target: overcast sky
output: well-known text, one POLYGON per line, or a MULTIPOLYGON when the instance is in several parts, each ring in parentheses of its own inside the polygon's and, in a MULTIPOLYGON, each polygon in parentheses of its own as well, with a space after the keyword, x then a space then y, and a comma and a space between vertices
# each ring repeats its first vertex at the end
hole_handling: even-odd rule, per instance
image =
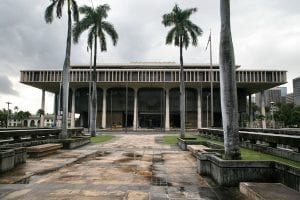
MULTIPOLYGON (((41 106, 41 90, 36 89, 19 83, 20 75, 20 70, 45 69, 62 69, 65 53, 67 26, 65 14, 60 20, 55 18, 53 24, 46 24, 44 20, 44 10, 50 4, 50 0, 1 0, 0 6, 0 109, 7 108, 7 100, 12 103, 11 107, 17 106, 21 109, 35 113, 41 106)), ((117 47, 108 46, 108 52, 98 54, 98 62, 105 63, 127 63, 133 61, 174 61, 178 63, 178 49, 172 46, 165 46, 165 39, 168 29, 161 24, 163 14, 170 12, 176 3, 183 8, 198 7, 198 12, 192 16, 193 22, 200 26, 204 32, 199 41, 198 47, 190 47, 184 54, 184 63, 209 63, 209 53, 204 51, 207 41, 209 32, 211 28, 213 44, 213 62, 218 64, 218 47, 220 27, 219 0, 100 0, 93 0, 95 6, 105 3, 109 4, 111 9, 107 20, 114 24, 119 36, 117 47)), ((237 64, 241 65, 244 69, 288 70, 288 92, 292 92, 292 79, 300 75, 300 0, 231 0, 231 18, 233 39, 237 64)), ((79 44, 72 46, 71 64, 89 64, 89 56, 86 50, 86 34, 82 34, 79 44)), ((47 92, 46 99, 46 113, 53 113, 53 94, 47 92)), ((79 6, 86 4, 91 6, 91 0, 77 0, 79 6)))

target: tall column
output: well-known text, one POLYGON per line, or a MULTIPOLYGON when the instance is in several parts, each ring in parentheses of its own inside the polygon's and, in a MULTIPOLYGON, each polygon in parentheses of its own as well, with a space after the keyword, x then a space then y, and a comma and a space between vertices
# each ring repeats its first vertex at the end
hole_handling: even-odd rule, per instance
POLYGON ((252 128, 253 126, 253 117, 252 102, 252 96, 253 95, 249 94, 249 127, 252 128))
POLYGON ((197 125, 198 129, 202 128, 202 88, 199 88, 197 92, 197 125))
POLYGON ((62 86, 60 82, 59 94, 58 95, 58 99, 57 114, 58 112, 57 117, 57 127, 60 128, 61 128, 61 124, 62 126, 61 121, 62 118, 61 113, 61 92, 62 86))
POLYGON ((106 115, 107 105, 106 100, 107 92, 107 88, 103 88, 103 98, 102 103, 103 101, 102 106, 102 128, 104 128, 105 130, 106 126, 106 115))
POLYGON ((56 127, 57 125, 57 113, 58 99, 57 101, 58 97, 57 93, 54 93, 54 109, 53 114, 54 112, 53 126, 56 127))
POLYGON ((41 108, 43 112, 40 116, 40 128, 44 128, 44 121, 45 107, 45 91, 43 88, 42 93, 41 108))
POLYGON ((265 116, 264 117, 262 120, 262 128, 266 128, 266 118, 265 103, 265 94, 263 90, 261 93, 261 100, 260 98, 261 102, 261 115, 265 116))
POLYGON ((134 111, 133 115, 134 113, 133 118, 133 130, 137 130, 138 126, 138 89, 136 88, 134 88, 134 111))
POLYGON ((75 95, 76 89, 74 88, 72 88, 72 99, 71 114, 71 128, 74 128, 75 126, 75 95))
POLYGON ((166 94, 165 107, 166 111, 165 109, 165 130, 168 131, 170 130, 170 119, 169 104, 169 90, 167 87, 165 90, 166 94))

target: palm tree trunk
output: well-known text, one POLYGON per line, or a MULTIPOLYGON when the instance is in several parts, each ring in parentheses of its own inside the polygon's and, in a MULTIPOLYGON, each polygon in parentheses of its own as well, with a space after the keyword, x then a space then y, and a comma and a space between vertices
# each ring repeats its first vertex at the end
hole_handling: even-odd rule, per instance
POLYGON ((94 137, 96 136, 96 131, 97 113, 97 96, 96 79, 96 68, 97 50, 97 34, 95 31, 94 48, 94 59, 93 76, 93 83, 92 100, 92 106, 91 127, 91 136, 94 137))
POLYGON ((68 26, 67 43, 65 59, 63 69, 63 110, 62 127, 62 131, 59 138, 64 139, 68 137, 67 129, 68 127, 68 106, 69 88, 70 64, 71 44, 71 24, 72 26, 71 11, 70 7, 71 2, 68 0, 68 26))
POLYGON ((183 51, 182 53, 183 48, 182 39, 180 41, 180 110, 181 128, 180 137, 183 138, 185 137, 185 86, 184 77, 183 60, 183 51))
POLYGON ((222 119, 223 123, 224 137, 225 155, 225 159, 236 160, 241 158, 239 147, 238 126, 238 109, 237 96, 236 81, 235 62, 234 51, 231 34, 230 17, 230 0, 220 0, 221 4, 221 27, 220 50, 220 77, 221 99, 222 119))
POLYGON ((91 46, 90 51, 91 49, 90 58, 90 62, 89 77, 90 75, 89 84, 89 91, 88 95, 89 93, 88 104, 88 131, 90 135, 91 133, 91 124, 92 108, 91 98, 92 92, 92 84, 91 79, 92 81, 91 74, 92 76, 91 72, 92 62, 93 62, 92 53, 93 50, 91 46))

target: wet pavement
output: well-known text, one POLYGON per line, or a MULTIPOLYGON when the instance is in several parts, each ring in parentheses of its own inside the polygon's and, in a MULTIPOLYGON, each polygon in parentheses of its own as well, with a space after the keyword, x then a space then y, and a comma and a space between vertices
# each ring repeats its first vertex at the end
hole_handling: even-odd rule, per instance
POLYGON ((238 190, 238 188, 223 188, 216 185, 210 179, 202 177, 196 173, 196 159, 188 152, 181 151, 177 146, 167 145, 162 142, 162 135, 155 134, 139 135, 129 134, 125 135, 117 134, 115 138, 109 142, 102 144, 92 145, 88 145, 76 150, 60 150, 57 154, 48 156, 41 159, 29 159, 27 163, 10 172, 0 176, 0 199, 22 199, 26 200, 45 199, 62 199, 66 200, 81 199, 137 200, 190 199, 210 199, 214 200, 225 199, 246 199, 238 190), (8 184, 6 183, 20 182, 26 184, 8 184))

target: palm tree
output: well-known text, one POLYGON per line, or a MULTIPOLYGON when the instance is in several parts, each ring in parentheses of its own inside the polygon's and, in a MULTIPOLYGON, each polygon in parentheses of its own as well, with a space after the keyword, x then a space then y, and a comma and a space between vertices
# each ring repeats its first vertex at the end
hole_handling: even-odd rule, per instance
POLYGON ((238 124, 238 112, 237 93, 236 82, 235 63, 234 50, 232 41, 230 19, 230 0, 220 0, 221 16, 221 25, 220 48, 219 56, 220 62, 220 77, 221 99, 222 119, 223 123, 224 137, 225 155, 225 159, 236 160, 241 158, 239 147, 239 140, 238 133, 239 129, 238 124))
POLYGON ((62 131, 59 138, 64 139, 68 137, 67 129, 68 127, 68 108, 69 86, 69 79, 70 73, 69 75, 70 65, 71 44, 71 40, 72 16, 71 16, 73 13, 73 19, 74 21, 78 21, 79 17, 78 8, 77 4, 75 0, 50 0, 53 2, 46 8, 45 15, 45 19, 46 23, 52 23, 53 19, 53 13, 55 6, 56 8, 56 16, 59 18, 63 17, 62 16, 62 10, 65 2, 67 1, 68 21, 67 41, 65 58, 63 68, 63 110, 62 127, 62 131))
POLYGON ((172 44, 174 40, 175 46, 178 46, 180 50, 180 109, 181 129, 181 133, 180 137, 184 139, 185 133, 185 89, 184 78, 183 55, 183 46, 186 50, 191 42, 193 46, 197 46, 198 42, 197 37, 202 35, 202 31, 200 27, 190 21, 190 15, 197 11, 196 7, 184 10, 183 10, 176 4, 173 9, 171 13, 163 15, 163 19, 162 22, 165 27, 172 26, 172 29, 168 33, 166 37, 166 44, 172 44))
POLYGON ((16 114, 18 112, 19 108, 20 107, 16 106, 14 108, 16 114))
POLYGON ((83 19, 76 23, 73 29, 74 42, 77 43, 81 34, 86 30, 89 29, 88 40, 88 45, 91 50, 93 43, 94 45, 94 62, 92 79, 93 81, 93 86, 91 102, 92 106, 91 113, 91 119, 90 123, 91 129, 91 136, 95 137, 96 133, 97 106, 97 95, 96 80, 96 76, 97 44, 99 38, 100 46, 100 51, 107 51, 106 34, 111 37, 114 46, 117 44, 118 36, 117 32, 112 24, 104 20, 108 17, 107 13, 110 9, 109 5, 105 4, 104 5, 100 5, 95 9, 88 6, 84 6, 79 8, 80 13, 85 15, 83 19))

